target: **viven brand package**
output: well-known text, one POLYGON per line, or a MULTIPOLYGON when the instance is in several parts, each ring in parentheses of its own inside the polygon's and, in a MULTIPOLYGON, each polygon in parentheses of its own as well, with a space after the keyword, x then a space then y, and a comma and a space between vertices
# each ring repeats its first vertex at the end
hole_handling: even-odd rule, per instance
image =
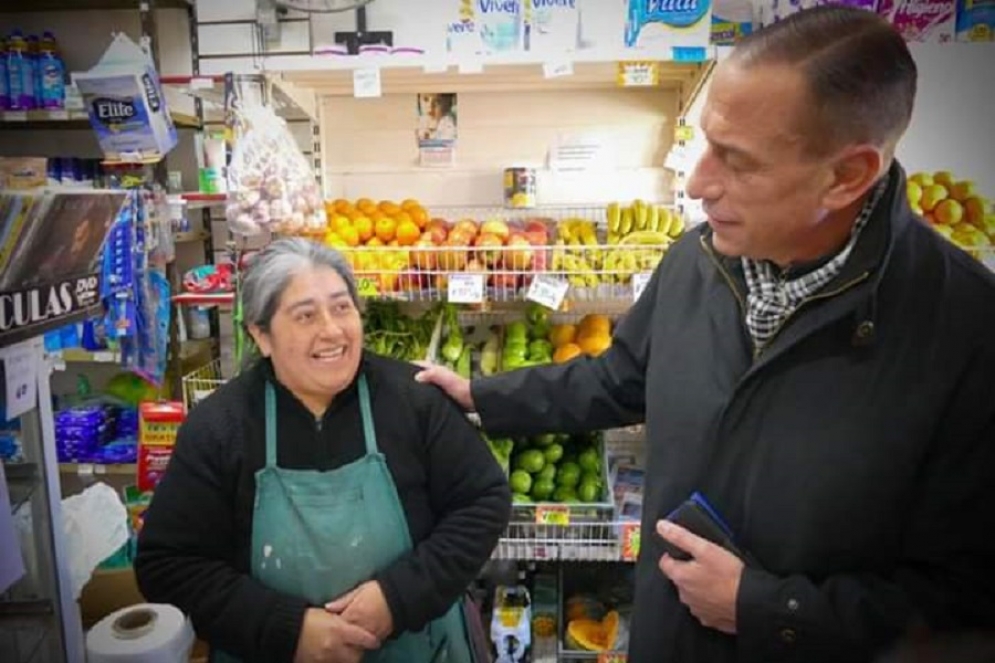
POLYGON ((118 34, 97 65, 88 72, 74 74, 73 78, 82 95, 93 127, 106 158, 111 161, 155 161, 167 154, 177 143, 176 129, 169 115, 157 74, 150 60, 143 50, 124 34, 118 34))

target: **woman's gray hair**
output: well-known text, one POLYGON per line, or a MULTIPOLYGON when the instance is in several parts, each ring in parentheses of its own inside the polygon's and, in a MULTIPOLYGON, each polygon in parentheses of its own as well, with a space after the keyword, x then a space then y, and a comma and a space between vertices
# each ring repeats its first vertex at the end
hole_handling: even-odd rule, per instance
POLYGON ((343 279, 354 304, 359 307, 358 291, 351 268, 341 253, 324 245, 302 238, 282 238, 272 242, 252 258, 242 282, 241 295, 243 323, 247 326, 256 326, 267 333, 280 300, 293 277, 305 270, 317 267, 326 267, 332 269, 343 279))

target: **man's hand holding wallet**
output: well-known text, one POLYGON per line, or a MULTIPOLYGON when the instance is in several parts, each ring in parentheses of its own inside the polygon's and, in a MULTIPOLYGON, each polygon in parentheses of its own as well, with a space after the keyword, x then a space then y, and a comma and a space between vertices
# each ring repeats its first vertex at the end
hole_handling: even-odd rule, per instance
POLYGON ((680 599, 703 625, 730 634, 736 633, 736 603, 741 576, 746 565, 759 568, 757 561, 736 542, 732 532, 716 511, 701 494, 696 493, 657 525, 657 532, 661 536, 666 552, 659 562, 660 569, 677 587, 680 599))

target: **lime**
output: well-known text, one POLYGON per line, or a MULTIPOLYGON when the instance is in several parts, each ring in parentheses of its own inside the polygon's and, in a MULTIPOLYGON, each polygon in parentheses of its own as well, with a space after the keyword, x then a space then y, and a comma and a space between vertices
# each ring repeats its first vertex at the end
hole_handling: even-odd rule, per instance
POLYGON ((552 481, 556 478, 557 470, 556 465, 548 462, 536 476, 536 480, 547 480, 552 481))
POLYGON ((596 472, 583 471, 581 475, 580 482, 581 484, 590 483, 601 489, 603 484, 600 472, 594 473, 596 472))
POLYGON ((554 443, 544 449, 544 456, 547 464, 556 464, 562 459, 564 452, 563 447, 559 444, 554 443))
POLYGON ((556 435, 548 433, 536 436, 532 440, 533 444, 537 447, 547 447, 551 445, 556 442, 556 435))
POLYGON ((545 459, 541 450, 531 449, 519 454, 514 468, 533 474, 537 473, 542 470, 545 465, 545 459))
POLYGON ((581 453, 578 459, 578 463, 583 470, 597 473, 600 469, 600 458, 597 450, 590 446, 581 453))
POLYGON ((553 500, 557 502, 565 502, 576 501, 577 497, 576 493, 573 488, 567 487, 562 485, 557 487, 553 494, 553 500))
POLYGON ((532 485, 532 477, 526 472, 520 469, 518 469, 511 473, 509 480, 509 485, 513 493, 526 494, 530 492, 532 485))
POLYGON ((553 481, 546 479, 540 479, 535 482, 532 488, 531 496, 534 500, 539 501, 548 500, 554 492, 555 488, 553 481))
POLYGON ((533 501, 530 496, 522 494, 517 493, 513 493, 512 498, 513 496, 513 503, 532 503, 533 501))
POLYGON ((593 503, 598 501, 601 493, 600 486, 593 482, 582 482, 581 483, 577 491, 577 498, 583 503, 593 503))
POLYGON ((556 477, 558 485, 572 489, 578 485, 581 475, 580 467, 574 463, 567 462, 560 465, 558 469, 556 477))

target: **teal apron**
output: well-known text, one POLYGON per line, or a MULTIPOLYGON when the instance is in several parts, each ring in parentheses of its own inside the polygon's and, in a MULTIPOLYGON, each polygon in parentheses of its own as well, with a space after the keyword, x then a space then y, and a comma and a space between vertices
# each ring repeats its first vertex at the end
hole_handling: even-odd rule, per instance
MULTIPOLYGON (((307 599, 315 607, 321 607, 368 580, 412 549, 411 537, 398 493, 383 455, 378 451, 371 411, 368 385, 364 375, 360 375, 358 385, 366 454, 354 463, 329 471, 279 469, 277 465, 276 398, 272 384, 266 383, 266 466, 255 474, 256 485, 251 552, 251 575, 270 588, 307 599)), ((380 649, 366 653, 363 663, 473 663, 460 602, 456 603, 445 615, 418 632, 405 632, 385 642, 380 649)), ((237 663, 237 659, 217 650, 211 654, 214 662, 237 663)))

